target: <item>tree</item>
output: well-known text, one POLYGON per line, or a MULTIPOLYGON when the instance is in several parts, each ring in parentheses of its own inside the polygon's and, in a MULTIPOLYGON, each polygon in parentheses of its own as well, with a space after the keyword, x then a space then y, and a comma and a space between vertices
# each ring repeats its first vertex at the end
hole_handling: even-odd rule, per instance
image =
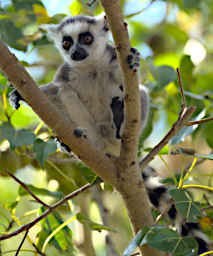
MULTIPOLYGON (((142 80, 151 90, 153 102, 161 105, 168 117, 171 128, 167 135, 139 162, 138 156, 144 147, 144 141, 152 131, 159 110, 154 106, 152 110, 149 125, 141 138, 138 153, 138 125, 130 120, 138 120, 139 110, 137 76, 128 69, 125 61, 130 47, 127 28, 121 13, 120 1, 101 1, 110 25, 124 77, 124 83, 128 96, 126 100, 127 123, 125 129, 120 157, 116 159, 107 157, 92 147, 88 141, 77 138, 73 135, 74 128, 59 115, 54 107, 40 91, 23 67, 43 66, 45 74, 37 83, 42 83, 51 80, 51 74, 57 67, 56 60, 45 63, 47 55, 53 53, 44 35, 38 30, 38 25, 51 22, 58 22, 64 15, 49 17, 41 1, 37 0, 14 1, 8 5, 2 5, 0 18, 1 38, 11 47, 26 52, 29 45, 38 51, 39 56, 43 56, 43 62, 30 64, 25 62, 20 65, 4 44, 0 42, 0 68, 3 72, 0 78, 2 99, 0 136, 3 142, 0 161, 1 175, 8 174, 20 184, 19 195, 23 198, 29 192, 41 207, 36 210, 40 216, 15 231, 9 232, 14 221, 20 224, 15 212, 19 204, 19 200, 15 200, 9 205, 5 205, 2 211, 3 221, 3 231, 8 233, 0 237, 3 241, 23 231, 25 234, 16 253, 22 250, 22 244, 27 236, 35 251, 43 256, 46 251, 47 245, 51 244, 66 255, 74 254, 76 244, 71 240, 72 234, 67 225, 76 219, 84 225, 84 243, 77 246, 87 255, 94 255, 95 251, 91 239, 90 230, 110 230, 108 217, 102 199, 103 194, 100 182, 102 181, 119 191, 124 201, 134 231, 137 235, 124 254, 129 255, 138 244, 143 255, 162 255, 155 248, 165 251, 162 245, 154 244, 149 241, 154 238, 147 235, 150 231, 155 235, 159 233, 160 226, 147 228, 156 224, 152 216, 146 192, 141 177, 141 170, 158 154, 169 154, 168 150, 160 151, 169 141, 174 145, 180 144, 180 140, 191 137, 195 142, 202 134, 202 139, 212 148, 211 129, 211 122, 204 121, 204 125, 200 122, 194 123, 188 121, 193 116, 194 121, 211 115, 211 94, 206 92, 210 89, 211 70, 206 70, 205 61, 198 66, 191 53, 191 57, 177 53, 185 46, 196 43, 204 50, 205 54, 209 53, 197 39, 193 41, 190 37, 189 28, 185 28, 180 22, 184 19, 199 23, 203 41, 208 39, 208 23, 205 19, 206 11, 211 18, 213 11, 207 1, 174 1, 160 2, 161 6, 166 6, 168 14, 178 8, 178 14, 182 19, 170 22, 167 14, 161 24, 149 28, 130 18, 144 13, 144 9, 127 16, 129 23, 133 29, 132 44, 138 44, 143 41, 153 49, 154 58, 144 60, 142 67, 142 80), (31 118, 31 122, 23 123, 24 110, 29 109, 25 106, 18 112, 13 112, 7 101, 7 97, 9 90, 7 79, 18 89, 33 109, 41 118, 73 151, 82 161, 76 159, 56 151, 56 145, 51 139, 52 131, 37 119, 31 118), (47 180, 56 180, 60 186, 59 190, 66 194, 73 192, 65 197, 60 192, 56 192, 30 185, 26 185, 14 176, 17 170, 31 164, 36 169, 44 168, 47 174, 47 180), (75 208, 80 207, 81 212, 72 215, 71 219, 64 221, 62 215, 70 213, 70 209, 62 209, 55 211, 61 205, 90 187, 94 187, 91 191, 77 197, 75 208), (95 223, 88 218, 89 199, 92 193, 102 215, 103 225, 95 223), (28 235, 33 225, 40 221, 41 232, 37 232, 38 242, 32 241, 28 235), (62 200, 54 204, 50 201, 40 200, 36 195, 43 195, 62 200), (179 83, 174 68, 177 64, 181 67, 178 75, 179 83), (178 85, 181 89, 181 93, 176 97, 178 85), (178 109, 182 103, 181 111, 178 116, 178 109), (5 140, 9 141, 9 147, 5 144, 5 140), (43 51, 48 44, 48 51, 43 51), (134 101, 135 109, 131 108, 134 101), (17 129, 19 124, 23 129, 17 129), (199 14, 200 20, 195 19, 199 14), (168 97, 164 96, 166 90, 168 97), (193 129, 198 124, 199 128, 193 129), (36 124, 36 128, 31 127, 36 124)), ((97 2, 90 3, 74 1, 70 6, 71 13, 76 15, 78 11, 92 14, 100 11, 100 7, 97 2)), ((177 147, 176 154, 189 155, 195 158, 212 159, 212 154, 204 154, 200 151, 188 150, 184 147, 177 147)), ((109 234, 106 239, 109 255, 116 255, 113 242, 109 234)), ((201 215, 201 221, 207 220, 211 223, 211 211, 201 215)), ((180 189, 189 188, 183 183, 183 174, 178 182, 180 189)), ((151 8, 158 1, 151 1, 146 8, 151 8)), ((205 203, 211 210, 211 201, 209 197, 205 203)), ((166 240, 172 235, 166 227, 166 240)), ((212 190, 211 187, 200 186, 204 190, 212 190)), ((191 200, 183 213, 187 214, 191 200)), ((129 3, 122 1, 122 9, 129 3)), ((191 250, 189 241, 185 249, 191 250)), ((174 246, 176 247, 179 240, 179 235, 174 246)), ((174 255, 183 255, 176 251, 174 255)), ((211 224, 206 224, 207 230, 211 224)))

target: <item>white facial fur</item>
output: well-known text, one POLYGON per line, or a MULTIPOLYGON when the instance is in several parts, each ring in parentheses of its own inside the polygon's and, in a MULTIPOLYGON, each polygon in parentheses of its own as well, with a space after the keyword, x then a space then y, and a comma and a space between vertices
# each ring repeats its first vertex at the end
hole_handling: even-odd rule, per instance
POLYGON ((83 20, 81 21, 76 20, 73 22, 67 23, 65 22, 71 18, 69 17, 65 18, 59 25, 51 24, 43 25, 42 28, 48 31, 48 36, 54 41, 62 56, 65 60, 68 63, 72 66, 82 66, 90 64, 102 59, 101 58, 103 55, 109 36, 109 32, 104 29, 105 24, 106 26, 106 21, 104 17, 106 15, 102 14, 95 17, 88 17, 88 19, 94 19, 95 21, 94 23, 90 23, 83 20), (72 60, 70 56, 70 51, 63 50, 62 44, 63 36, 71 36, 75 44, 78 39, 78 35, 84 32, 90 32, 93 36, 94 40, 91 45, 81 45, 82 49, 83 47, 88 54, 89 55, 85 59, 80 61, 76 61, 72 60), (65 25, 60 27, 62 23, 66 23, 65 25))

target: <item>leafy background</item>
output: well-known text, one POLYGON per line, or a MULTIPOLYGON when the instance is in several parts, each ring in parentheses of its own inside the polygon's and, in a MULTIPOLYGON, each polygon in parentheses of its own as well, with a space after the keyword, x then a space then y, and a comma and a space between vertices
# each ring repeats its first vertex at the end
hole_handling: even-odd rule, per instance
MULTIPOLYGON (((212 116, 213 91, 212 87, 213 73, 213 0, 169 0, 165 1, 149 0, 122 0, 123 11, 129 26, 132 45, 138 48, 142 55, 141 66, 141 82, 149 88, 152 102, 149 122, 140 142, 140 152, 147 151, 159 141, 177 119, 181 104, 175 68, 180 68, 187 103, 197 107, 193 117, 194 120, 212 116)), ((0 73, 0 232, 8 231, 8 227, 11 223, 10 231, 27 222, 44 210, 23 191, 15 181, 7 177, 6 169, 15 174, 26 183, 30 185, 31 190, 45 201, 50 204, 84 184, 93 181, 96 175, 81 163, 72 161, 65 153, 56 152, 56 145, 52 138, 52 131, 47 127, 41 121, 25 103, 21 104, 20 110, 14 111, 7 100, 10 90, 9 83, 4 76, 0 73)), ((58 255, 59 251, 64 255, 81 254, 83 245, 86 241, 83 235, 88 233, 93 237, 94 245, 97 255, 104 255, 106 251, 104 240, 109 228, 112 237, 116 243, 116 248, 120 255, 127 246, 132 236, 131 230, 126 211, 118 193, 107 184, 102 185, 102 198, 110 213, 109 227, 101 226, 101 219, 98 205, 95 200, 94 191, 87 192, 60 208, 39 225, 30 230, 30 236, 23 249, 33 250, 33 243, 50 255, 58 255), (44 247, 45 242, 54 229, 70 218, 69 228, 65 227, 44 247)), ((81 14, 94 15, 99 14, 102 10, 98 3, 88 6, 88 1, 79 0, 69 1, 62 1, 18 0, 0 0, 0 39, 6 42, 39 85, 50 82, 62 61, 54 46, 48 41, 44 32, 39 29, 39 25, 47 23, 58 23, 66 14, 73 15, 81 14)), ((208 122, 198 126, 187 127, 177 136, 172 140, 170 144, 152 164, 163 177, 170 176, 174 173, 178 173, 194 158, 179 151, 179 147, 192 149, 210 159, 213 146, 213 122, 208 122), (179 154, 170 154, 178 149, 179 154)), ((212 164, 211 160, 206 160, 203 164, 194 168, 186 184, 212 185, 212 164)), ((206 233, 212 238, 212 213, 211 208, 200 217, 200 222, 206 233)), ((16 250, 23 235, 1 242, 0 249, 2 253, 12 250, 16 250)), ((199 201, 202 207, 213 203, 210 192, 196 191, 192 193, 195 201, 199 201)), ((29 255, 33 252, 21 252, 20 255, 29 255)), ((165 233, 170 236, 168 229, 165 233)), ((162 219, 161 224, 166 224, 162 219)))

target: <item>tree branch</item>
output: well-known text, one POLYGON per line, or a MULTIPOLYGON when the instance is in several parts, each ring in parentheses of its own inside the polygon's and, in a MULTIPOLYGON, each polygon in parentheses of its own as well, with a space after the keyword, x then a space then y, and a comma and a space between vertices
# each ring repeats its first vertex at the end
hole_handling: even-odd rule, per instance
POLYGON ((48 205, 37 197, 28 187, 28 186, 24 184, 24 183, 11 173, 7 170, 5 170, 8 175, 10 176, 25 189, 37 202, 41 204, 45 207, 49 208, 49 205, 48 205))
POLYGON ((140 163, 140 168, 142 169, 146 166, 147 166, 149 162, 153 160, 154 158, 160 151, 164 146, 168 144, 169 140, 177 134, 178 134, 180 130, 184 127, 194 112, 196 108, 194 107, 187 107, 187 106, 184 94, 183 86, 179 69, 177 67, 178 83, 180 88, 181 102, 181 110, 179 114, 178 119, 173 125, 172 127, 164 138, 158 143, 140 163))
POLYGON ((5 240, 12 237, 17 235, 26 230, 28 230, 51 213, 54 210, 58 207, 63 204, 67 201, 75 197, 79 194, 86 190, 94 185, 94 183, 91 184, 89 183, 83 186, 71 193, 66 196, 48 208, 43 214, 36 218, 34 220, 27 224, 23 225, 19 228, 13 232, 0 236, 0 241, 3 240, 5 240))
POLYGON ((122 137, 122 143, 120 159, 124 160, 129 159, 127 160, 137 161, 137 156, 138 142, 140 122, 140 96, 138 84, 138 74, 129 68, 127 61, 127 57, 130 53, 131 44, 130 43, 127 27, 127 23, 125 23, 123 17, 120 4, 120 1, 110 0, 112 1, 100 0, 101 3, 106 13, 107 17, 113 37, 115 44, 118 58, 121 68, 124 86, 125 88, 125 124, 124 131, 122 137))
MULTIPOLYGON (((115 187, 121 194, 127 207, 129 216, 135 232, 136 234, 142 227, 152 225, 154 222, 151 212, 148 197, 143 184, 139 168, 137 154, 139 137, 140 115, 140 96, 138 84, 138 74, 129 69, 127 62, 127 57, 129 54, 131 47, 128 34, 127 25, 124 21, 123 18, 120 2, 119 0, 100 0, 101 3, 105 11, 115 43, 117 54, 123 77, 123 81, 125 89, 125 125, 122 137, 121 150, 120 156, 115 163, 116 167, 116 175, 117 179, 115 187)), ((154 256, 161 255, 161 253, 146 245, 140 248, 140 250, 143 255, 152 255, 154 256)))
POLYGON ((28 234, 29 230, 26 230, 25 234, 16 252, 15 256, 19 256, 18 255, 25 240, 28 234))
POLYGON ((195 107, 191 107, 187 108, 184 108, 179 114, 178 120, 174 123, 172 127, 164 138, 152 149, 146 157, 144 157, 140 163, 140 167, 143 169, 144 167, 148 165, 149 162, 153 160, 155 156, 159 153, 164 146, 168 144, 169 140, 173 137, 185 126, 185 122, 187 122, 195 111, 195 107))
POLYGON ((89 167, 99 176, 104 180, 110 183, 110 184, 114 184, 116 180, 115 172, 115 166, 112 161, 108 158, 101 152, 97 150, 91 145, 87 139, 83 138, 77 138, 74 134, 74 130, 75 128, 72 123, 65 120, 57 110, 52 102, 50 102, 46 96, 41 92, 25 69, 18 61, 14 54, 13 55, 0 39, 0 70, 5 74, 8 79, 33 109, 47 125, 51 127, 62 141, 71 148, 76 155, 89 167))

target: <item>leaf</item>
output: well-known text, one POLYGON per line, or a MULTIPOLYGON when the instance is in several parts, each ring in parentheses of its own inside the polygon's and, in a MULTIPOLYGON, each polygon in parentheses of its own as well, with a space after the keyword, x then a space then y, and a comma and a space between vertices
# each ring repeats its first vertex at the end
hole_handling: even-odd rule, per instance
POLYGON ((7 86, 7 80, 0 72, 0 93, 1 95, 7 86))
POLYGON ((26 51, 27 49, 26 45, 19 43, 19 39, 20 40, 24 38, 24 36, 20 28, 16 27, 12 21, 8 19, 1 19, 0 26, 0 38, 11 47, 19 50, 26 51))
POLYGON ((153 76, 157 82, 157 85, 161 88, 165 87, 165 86, 171 82, 175 81, 177 76, 176 71, 170 66, 165 65, 159 66, 157 66, 151 65, 150 69, 153 76))
MULTIPOLYGON (((27 186, 34 194, 39 195, 46 196, 50 196, 55 198, 60 199, 63 197, 63 193, 61 192, 56 192, 48 190, 43 188, 39 188, 29 184, 26 184, 27 186)), ((20 185, 18 192, 20 196, 24 196, 30 194, 21 186, 20 185)))
POLYGON ((46 142, 40 139, 36 139, 33 145, 33 150, 36 154, 36 158, 42 167, 44 168, 44 164, 49 154, 56 152, 57 147, 56 142, 52 139, 51 139, 46 142))
POLYGON ((200 4, 200 0, 181 0, 183 4, 183 7, 186 9, 193 9, 198 8, 200 4))
POLYGON ((84 9, 84 8, 81 2, 77 0, 76 0, 72 1, 72 2, 69 7, 70 13, 71 11, 72 16, 79 15, 84 9))
POLYGON ((16 208, 19 202, 17 199, 16 201, 12 202, 6 204, 6 208, 11 212, 16 208))
POLYGON ((213 140, 212 131, 213 127, 213 123, 212 121, 205 124, 205 125, 202 133, 205 138, 208 145, 210 147, 213 149, 213 140))
POLYGON ((176 207, 177 209, 186 220, 188 222, 196 222, 198 216, 201 216, 201 213, 198 207, 187 194, 184 190, 180 189, 172 189, 168 191, 170 192, 169 193, 172 197, 175 202, 176 207))
MULTIPOLYGON (((41 249, 47 237, 57 228, 64 222, 62 218, 58 212, 54 211, 53 213, 49 214, 46 218, 41 221, 42 225, 42 229, 41 230, 38 234, 38 243, 37 245, 39 249, 41 249)), ((64 253, 66 252, 73 253, 72 237, 72 233, 71 229, 66 226, 63 229, 56 233, 56 235, 51 239, 49 243, 59 250, 59 251, 64 253)), ((41 207, 39 210, 39 214, 41 214, 45 211, 45 207, 41 207)), ((68 255, 72 255, 74 254, 70 254, 68 255)))
POLYGON ((145 235, 148 232, 149 228, 147 227, 143 227, 145 228, 141 229, 131 241, 123 253, 122 256, 130 256, 135 249, 139 246, 140 246, 143 239, 145 235))
POLYGON ((76 164, 78 165, 77 166, 79 174, 88 182, 91 183, 95 181, 97 177, 97 175, 90 170, 92 169, 90 169, 81 162, 80 162, 76 164))
POLYGON ((34 4, 33 6, 34 12, 37 17, 37 20, 38 24, 47 24, 50 20, 50 19, 46 10, 43 5, 39 4, 34 4))
POLYGON ((170 252, 174 256, 184 256, 188 255, 195 256, 197 255, 197 243, 193 238, 189 237, 181 237, 179 233, 164 226, 155 226, 150 229, 146 234, 144 238, 146 240, 147 244, 154 248, 168 253, 170 252))
POLYGON ((113 231, 115 232, 116 231, 111 228, 107 226, 100 224, 97 223, 92 221, 86 216, 81 213, 78 213, 76 216, 78 221, 82 224, 89 228, 90 229, 95 230, 101 232, 102 230, 113 231))
POLYGON ((193 93, 186 91, 184 91, 184 95, 185 95, 194 99, 199 100, 206 100, 205 96, 193 93))
POLYGON ((0 128, 0 138, 3 139, 7 139, 10 143, 11 149, 13 149, 16 147, 23 145, 28 145, 32 144, 35 138, 35 135, 31 132, 27 130, 24 129, 20 130, 15 130, 13 126, 8 122, 4 122, 0 128))
POLYGON ((183 85, 184 89, 189 89, 191 84, 193 84, 194 77, 193 76, 194 65, 191 60, 191 57, 187 55, 186 55, 182 57, 180 64, 180 72, 183 85))
POLYGON ((43 6, 43 4, 41 0, 14 0, 12 1, 14 6, 17 11, 20 10, 25 9, 23 10, 33 11, 34 4, 35 5, 39 5, 43 6))
POLYGON ((11 117, 11 124, 16 128, 23 128, 31 126, 37 126, 37 125, 40 121, 40 119, 36 113, 30 108, 25 104, 21 104, 20 108, 14 112, 13 113, 11 117))

